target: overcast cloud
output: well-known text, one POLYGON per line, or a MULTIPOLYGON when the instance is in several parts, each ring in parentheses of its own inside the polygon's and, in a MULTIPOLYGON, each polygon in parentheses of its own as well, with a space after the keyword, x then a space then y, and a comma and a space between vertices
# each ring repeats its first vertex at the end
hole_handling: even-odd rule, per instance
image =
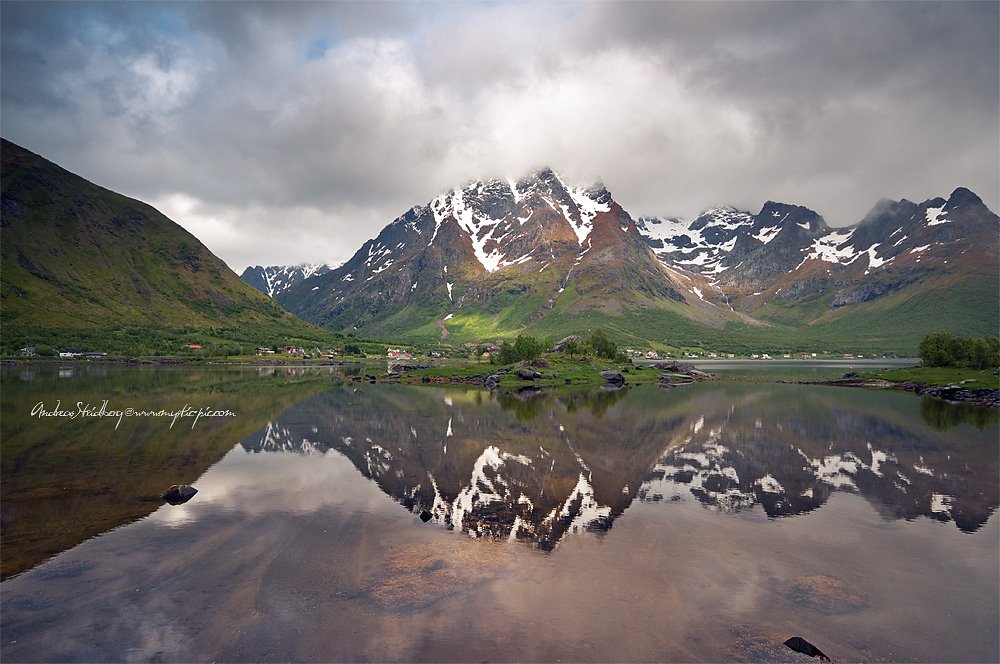
POLYGON ((484 3, 86 3, 2 2, 0 130, 5 137, 99 184, 151 203, 193 233, 238 272, 248 265, 343 260, 404 210, 475 178, 522 175, 546 164, 581 184, 600 178, 630 213, 691 217, 712 204, 727 203, 756 212, 767 199, 807 205, 836 226, 856 223, 882 197, 923 200, 967 185, 997 211, 1000 200, 1000 4, 992 2, 484 3))

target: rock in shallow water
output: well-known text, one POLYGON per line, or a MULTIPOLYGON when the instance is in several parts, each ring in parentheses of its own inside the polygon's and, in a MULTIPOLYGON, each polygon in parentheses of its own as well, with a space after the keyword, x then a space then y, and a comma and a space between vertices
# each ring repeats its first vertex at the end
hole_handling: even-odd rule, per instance
POLYGON ((830 658, 815 646, 803 638, 798 636, 790 638, 784 642, 784 645, 797 652, 813 657, 819 657, 821 661, 825 661, 829 662, 830 658))
POLYGON ((193 487, 188 485, 173 485, 160 497, 164 500, 172 505, 179 505, 187 502, 199 491, 193 487))

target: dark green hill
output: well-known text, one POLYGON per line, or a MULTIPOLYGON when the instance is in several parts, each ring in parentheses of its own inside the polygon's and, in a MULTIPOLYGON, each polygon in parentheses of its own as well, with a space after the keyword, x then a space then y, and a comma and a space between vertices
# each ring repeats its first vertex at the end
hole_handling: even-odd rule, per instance
MULTIPOLYGON (((5 352, 22 343, 88 339, 128 328, 177 331, 176 340, 224 339, 272 344, 285 339, 329 339, 332 335, 296 318, 244 282, 192 235, 150 206, 98 186, 4 139, 2 143, 2 189, 0 298, 5 352)), ((144 351, 169 353, 174 342, 169 335, 144 351)))

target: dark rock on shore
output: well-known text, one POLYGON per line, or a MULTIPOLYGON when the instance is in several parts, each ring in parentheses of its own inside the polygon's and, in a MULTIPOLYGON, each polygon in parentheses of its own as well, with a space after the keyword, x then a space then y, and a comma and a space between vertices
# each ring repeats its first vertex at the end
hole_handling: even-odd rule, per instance
POLYGON ((541 375, 539 372, 528 369, 523 368, 519 368, 514 372, 517 377, 523 380, 531 380, 540 379, 541 375))
POLYGON ((652 365, 653 368, 668 372, 686 374, 696 380, 713 380, 717 377, 713 374, 702 371, 698 369, 692 364, 673 361, 671 362, 659 362, 652 365))
POLYGON ((942 387, 937 387, 914 383, 903 383, 898 385, 898 389, 922 395, 937 397, 952 402, 963 402, 985 407, 1000 407, 1000 391, 987 388, 980 388, 968 389, 955 385, 949 385, 942 387))
POLYGON ((387 372, 390 374, 395 374, 429 368, 427 365, 414 365, 396 364, 388 365, 387 372))
POLYGON ((931 386, 922 383, 908 382, 894 383, 886 380, 862 378, 856 374, 845 374, 844 378, 833 380, 809 381, 792 380, 788 381, 778 381, 794 384, 815 384, 848 387, 862 387, 886 389, 895 389, 922 395, 940 398, 946 401, 968 403, 976 406, 996 408, 1000 406, 1000 391, 988 388, 965 388, 959 385, 931 386))
POLYGON ((619 386, 624 385, 626 381, 622 373, 620 372, 610 370, 600 371, 600 375, 605 378, 608 384, 619 386))

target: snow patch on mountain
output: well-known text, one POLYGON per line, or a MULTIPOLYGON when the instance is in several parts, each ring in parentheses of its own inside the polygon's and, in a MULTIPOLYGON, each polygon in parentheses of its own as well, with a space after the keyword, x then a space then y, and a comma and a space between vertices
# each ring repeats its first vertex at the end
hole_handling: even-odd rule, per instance
POLYGON ((835 231, 819 238, 808 249, 810 253, 806 256, 806 260, 817 258, 826 262, 833 263, 848 264, 856 259, 856 253, 854 249, 849 243, 854 231, 853 229, 845 231, 835 231))
POLYGON ((880 267, 889 261, 879 257, 878 258, 877 253, 878 244, 874 244, 862 253, 867 253, 869 265, 864 274, 867 275, 873 269, 880 267))
POLYGON ((751 237, 766 245, 769 243, 779 234, 782 229, 779 221, 779 225, 774 227, 765 227, 751 237))
MULTIPOLYGON (((729 266, 723 264, 725 258, 733 250, 740 235, 749 234, 755 216, 730 206, 714 206, 689 222, 679 218, 640 217, 636 222, 636 228, 663 263, 689 267, 704 275, 718 275, 726 271, 729 266)), ((764 234, 760 241, 770 241, 781 229, 777 228, 764 234)))
POLYGON ((667 243, 682 235, 689 235, 693 232, 688 230, 689 222, 680 218, 639 217, 636 221, 636 226, 645 239, 667 243))
POLYGON ((945 207, 943 204, 941 207, 933 208, 928 208, 926 212, 926 220, 928 226, 933 226, 950 222, 951 220, 947 218, 944 212, 945 207))
POLYGON ((564 213, 576 232, 581 245, 593 228, 593 220, 599 212, 610 212, 610 206, 600 202, 591 197, 588 189, 567 187, 567 191, 577 207, 580 220, 578 225, 573 224, 569 213, 564 207, 564 213))

